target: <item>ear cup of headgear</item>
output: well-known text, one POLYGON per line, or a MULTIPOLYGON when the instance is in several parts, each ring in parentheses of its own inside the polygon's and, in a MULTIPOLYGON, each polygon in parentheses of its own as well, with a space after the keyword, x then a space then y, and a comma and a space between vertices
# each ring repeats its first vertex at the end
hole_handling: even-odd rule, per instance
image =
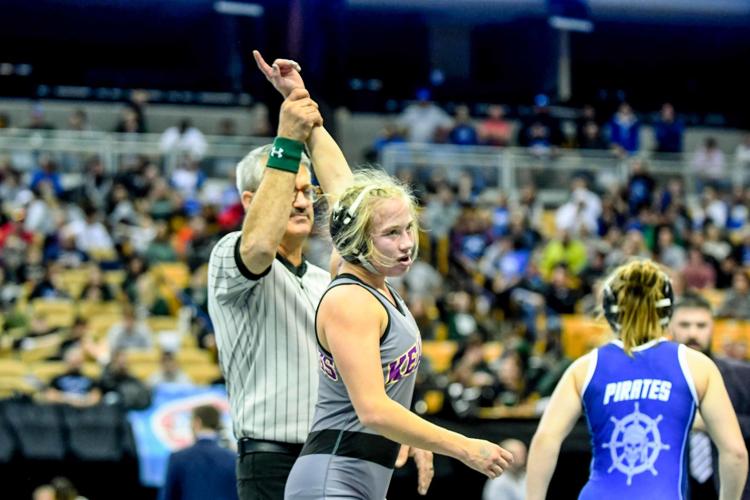
POLYGON ((614 332, 618 332, 620 330, 619 315, 619 309, 616 296, 611 286, 611 279, 604 284, 602 292, 602 307, 605 318, 614 332))
MULTIPOLYGON (((338 250, 349 245, 350 241, 348 238, 340 238, 341 233, 354 223, 356 218, 356 211, 369 189, 363 189, 353 203, 348 207, 337 201, 332 210, 329 222, 329 229, 331 237, 338 250)), ((341 255, 346 260, 352 262, 358 262, 360 257, 367 253, 367 247, 365 242, 356 248, 352 254, 341 255)))
MULTIPOLYGON (((615 333, 620 331, 620 322, 619 317, 621 312, 618 304, 616 295, 612 287, 612 280, 610 279, 604 284, 602 292, 602 307, 605 318, 615 333)), ((664 273, 662 277, 664 284, 662 288, 662 298, 656 301, 656 306, 661 325, 665 326, 668 324, 672 314, 674 301, 674 293, 670 278, 664 273)))

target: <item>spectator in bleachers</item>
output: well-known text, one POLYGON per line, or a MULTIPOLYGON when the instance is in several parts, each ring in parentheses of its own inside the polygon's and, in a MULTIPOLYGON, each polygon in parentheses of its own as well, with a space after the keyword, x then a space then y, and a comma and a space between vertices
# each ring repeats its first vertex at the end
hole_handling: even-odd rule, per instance
POLYGON ((62 287, 60 281, 60 268, 56 265, 49 265, 43 267, 43 273, 38 281, 32 281, 33 285, 28 296, 29 300, 40 299, 65 299, 70 298, 68 294, 62 287))
POLYGON ((123 314, 122 321, 113 325, 109 330, 107 334, 107 345, 113 357, 115 352, 124 351, 132 349, 147 349, 151 348, 153 344, 151 331, 146 323, 137 319, 135 310, 132 306, 128 305, 123 308, 123 314))
POLYGON ((684 279, 685 286, 689 288, 699 289, 714 288, 716 284, 716 270, 706 259, 699 248, 694 247, 690 247, 688 251, 688 261, 681 273, 684 279))
POLYGON ((161 354, 159 370, 152 374, 148 380, 148 385, 154 387, 157 385, 166 383, 179 384, 191 384, 191 380, 183 370, 181 369, 174 352, 165 349, 161 354))
POLYGON ((45 117, 44 108, 42 104, 37 102, 37 103, 32 104, 29 122, 23 127, 27 129, 40 130, 52 130, 56 127, 47 121, 45 117))
POLYGON ((739 178, 742 184, 746 183, 748 179, 748 170, 750 170, 750 133, 746 133, 743 137, 742 143, 738 144, 735 150, 735 161, 736 167, 739 171, 739 178))
POLYGON ((576 143, 578 149, 587 150, 606 150, 610 147, 603 135, 601 128, 596 122, 592 120, 585 123, 582 127, 576 143))
POLYGON ((102 302, 111 301, 116 298, 111 286, 105 282, 103 272, 99 266, 93 266, 87 274, 87 280, 81 292, 80 299, 81 301, 102 302))
POLYGON ((180 194, 185 203, 185 208, 200 208, 200 203, 198 199, 198 195, 206 180, 206 175, 201 169, 198 161, 191 159, 186 159, 178 164, 172 173, 170 179, 170 183, 180 194))
POLYGON ((441 108, 431 101, 431 93, 428 89, 424 88, 417 92, 417 102, 406 107, 397 120, 398 126, 405 131, 407 141, 413 143, 428 143, 435 142, 445 135, 452 126, 452 121, 449 115, 441 108))
POLYGON ((480 122, 478 129, 478 135, 480 143, 484 145, 502 147, 508 146, 511 141, 512 129, 512 125, 505 117, 505 108, 501 105, 490 105, 487 110, 487 118, 480 122))
POLYGON ((493 241, 489 229, 489 222, 479 209, 465 207, 452 229, 451 236, 451 258, 464 273, 472 274, 477 268, 477 264, 486 249, 493 241))
POLYGON ((116 133, 131 134, 137 134, 146 133, 146 128, 141 115, 139 113, 134 107, 128 106, 121 111, 121 116, 114 130, 116 133))
POLYGON ((231 118, 222 118, 217 125, 216 134, 220 136, 227 137, 233 137, 237 135, 237 124, 235 120, 231 118))
POLYGON ((495 379, 492 389, 492 399, 495 405, 510 406, 515 406, 521 403, 528 394, 527 390, 526 371, 527 367, 523 355, 518 349, 508 346, 503 353, 500 359, 496 364, 494 375, 495 379))
POLYGON ((38 183, 35 188, 32 188, 33 197, 29 202, 26 209, 26 215, 24 223, 25 229, 32 233, 38 234, 46 238, 54 235, 62 224, 65 217, 64 210, 51 185, 48 181, 45 180, 38 183))
POLYGON ((556 227, 558 231, 568 232, 574 235, 579 234, 584 227, 588 234, 597 234, 598 230, 598 219, 602 212, 602 204, 598 195, 588 189, 586 181, 583 177, 577 177, 572 181, 571 190, 571 196, 568 202, 559 207, 555 216, 556 227))
POLYGON ((101 253, 105 254, 114 251, 114 244, 107 228, 101 221, 99 212, 94 206, 87 206, 83 208, 84 216, 82 219, 74 219, 61 229, 63 232, 73 236, 76 242, 76 247, 83 252, 89 255, 96 253, 101 253))
POLYGON ((453 126, 448 135, 449 142, 454 145, 469 146, 477 145, 479 140, 477 131, 471 120, 470 111, 468 106, 462 104, 455 108, 453 122, 453 126))
POLYGON ((664 103, 660 111, 659 119, 655 122, 653 126, 656 144, 656 152, 663 153, 681 153, 683 149, 684 124, 680 120, 676 118, 674 108, 671 103, 664 103))
POLYGON ((732 251, 732 247, 723 234, 721 229, 715 224, 709 222, 704 225, 703 233, 704 233, 703 243, 701 249, 703 254, 709 256, 718 262, 722 262, 729 257, 732 251))
POLYGON ((585 104, 581 109, 580 114, 576 119, 575 123, 576 129, 576 143, 579 143, 584 134, 584 130, 587 125, 592 122, 601 127, 601 121, 594 106, 590 104, 585 104))
POLYGON ((671 269, 678 271, 682 270, 686 264, 687 260, 687 253, 683 247, 675 243, 674 234, 674 229, 668 225, 662 225, 657 230, 657 237, 656 246, 654 250, 654 254, 657 261, 671 269))
POLYGON ((5 113, 0 113, 0 130, 10 128, 11 124, 11 121, 9 115, 5 113))
POLYGON ((565 265, 573 274, 577 274, 585 268, 587 261, 587 251, 585 246, 581 240, 574 238, 568 231, 561 231, 557 238, 551 239, 544 247, 542 251, 540 263, 540 272, 544 278, 549 279, 555 267, 561 264, 565 265))
POLYGON ((364 155, 367 162, 373 163, 379 161, 380 155, 384 147, 391 144, 399 144, 407 142, 397 124, 391 121, 387 121, 369 149, 365 151, 364 155))
POLYGON ((88 121, 88 117, 85 111, 81 108, 77 108, 72 111, 68 116, 67 125, 68 130, 79 132, 86 132, 91 130, 88 121))
POLYGON ((87 160, 84 167, 86 175, 84 176, 82 189, 84 198, 98 209, 103 210, 110 195, 113 185, 113 180, 111 175, 106 172, 104 164, 100 157, 94 156, 87 160))
POLYGON ((477 335, 471 335, 462 342, 451 360, 451 368, 450 373, 451 381, 460 384, 462 388, 487 387, 491 386, 494 382, 492 370, 484 358, 483 343, 482 338, 477 335))
POLYGON ((700 228, 707 223, 712 223, 721 228, 726 227, 728 215, 728 208, 726 203, 719 196, 715 187, 709 185, 705 185, 702 190, 702 195, 699 201, 699 205, 695 205, 691 207, 690 214, 694 227, 700 228))
POLYGON ((81 372, 84 361, 84 354, 81 346, 72 346, 64 354, 66 369, 64 373, 52 379, 44 394, 45 399, 50 402, 63 403, 81 407, 95 405, 101 400, 101 390, 97 381, 81 372))
POLYGON ((519 146, 528 148, 541 153, 549 152, 551 149, 562 145, 564 139, 560 124, 558 120, 550 114, 549 105, 549 100, 546 95, 540 94, 535 97, 533 113, 528 119, 524 120, 523 124, 518 132, 517 142, 519 146))
POLYGON ((104 369, 100 382, 101 391, 105 402, 109 404, 117 404, 128 410, 144 409, 149 406, 151 399, 151 394, 148 387, 131 373, 128 365, 127 352, 123 349, 115 349, 112 354, 110 362, 104 369))
POLYGON ((461 290, 447 294, 446 302, 446 322, 448 329, 448 335, 450 339, 464 339, 478 333, 479 326, 476 317, 473 313, 473 297, 465 291, 461 290))
POLYGON ((144 252, 144 257, 150 266, 163 262, 173 262, 177 261, 177 254, 172 244, 170 237, 169 227, 167 222, 163 220, 156 221, 156 235, 144 252))
POLYGON ((64 194, 64 189, 62 185, 62 179, 60 173, 58 172, 57 165, 49 156, 45 155, 40 157, 38 164, 38 168, 33 171, 32 174, 29 186, 32 190, 38 187, 41 182, 48 182, 53 189, 56 196, 60 197, 64 194))
POLYGON ((609 136, 611 145, 618 156, 626 156, 631 155, 639 151, 640 147, 640 122, 634 113, 631 107, 628 103, 622 102, 609 123, 609 136))
POLYGON ((179 157, 187 156, 188 160, 197 162, 202 159, 208 149, 208 144, 202 132, 194 126, 189 118, 184 118, 176 125, 168 128, 161 134, 159 148, 162 154, 175 154, 179 157))
POLYGON ((691 164, 693 172, 703 183, 707 183, 719 187, 727 186, 726 177, 726 160, 723 151, 719 148, 718 143, 714 137, 707 137, 702 145, 695 152, 691 164))
POLYGON ((630 165, 630 175, 627 182, 626 193, 630 216, 638 214, 642 209, 652 207, 654 191, 656 187, 656 181, 652 175, 648 171, 647 164, 642 159, 633 159, 630 165))
POLYGON ((717 312, 717 317, 732 318, 746 320, 750 320, 750 280, 745 269, 737 269, 733 275, 731 289, 727 290, 725 294, 722 302, 717 312))
POLYGON ((155 220, 168 220, 179 211, 182 205, 182 200, 178 192, 172 190, 166 180, 160 178, 156 178, 148 195, 148 201, 149 213, 155 220))
POLYGON ((576 313, 576 305, 581 296, 579 291, 573 284, 575 280, 574 276, 569 275, 567 267, 563 264, 558 264, 554 268, 550 277, 549 283, 544 292, 548 321, 549 322, 551 316, 559 316, 565 314, 567 315, 576 313))

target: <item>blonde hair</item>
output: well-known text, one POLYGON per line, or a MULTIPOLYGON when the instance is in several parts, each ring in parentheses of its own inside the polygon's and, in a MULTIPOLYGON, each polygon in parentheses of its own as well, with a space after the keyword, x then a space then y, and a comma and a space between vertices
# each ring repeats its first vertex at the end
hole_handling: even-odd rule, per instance
POLYGON ((634 260, 615 269, 605 283, 605 287, 609 287, 617 307, 617 322, 619 326, 618 332, 622 341, 624 351, 630 356, 633 348, 660 337, 664 334, 664 330, 668 323, 668 317, 662 311, 666 311, 666 307, 671 308, 671 302, 667 307, 663 301, 671 298, 665 295, 665 290, 669 289, 669 279, 665 272, 650 260, 634 260))
POLYGON ((344 259, 351 261, 372 262, 385 267, 391 266, 396 263, 383 255, 374 247, 371 234, 374 215, 379 205, 385 200, 400 199, 404 200, 413 219, 410 232, 414 240, 414 248, 412 258, 416 258, 418 246, 418 224, 417 203, 410 189, 398 180, 382 171, 371 169, 363 169, 355 173, 351 185, 341 194, 337 203, 333 206, 329 219, 329 225, 334 229, 337 210, 355 210, 350 223, 340 225, 330 232, 335 248, 344 259))

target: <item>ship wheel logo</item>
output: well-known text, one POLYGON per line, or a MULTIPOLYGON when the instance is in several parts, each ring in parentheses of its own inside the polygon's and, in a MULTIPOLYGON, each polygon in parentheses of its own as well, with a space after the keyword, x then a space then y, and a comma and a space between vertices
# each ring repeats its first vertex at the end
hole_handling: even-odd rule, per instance
POLYGON ((613 462, 607 473, 612 473, 615 468, 627 476, 627 486, 631 485, 633 476, 649 470, 655 477, 658 473, 654 465, 661 451, 670 449, 669 445, 662 443, 658 425, 662 418, 662 414, 653 419, 639 411, 639 403, 635 402, 635 411, 619 420, 614 417, 610 417, 615 425, 609 443, 602 444, 604 448, 608 448, 613 462))

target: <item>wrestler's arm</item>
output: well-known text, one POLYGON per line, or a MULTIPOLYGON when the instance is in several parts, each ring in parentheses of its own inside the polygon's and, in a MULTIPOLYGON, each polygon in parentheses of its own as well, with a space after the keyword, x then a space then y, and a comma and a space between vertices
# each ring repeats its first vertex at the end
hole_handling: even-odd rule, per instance
MULTIPOLYGON (((307 143, 316 175, 324 192, 335 200, 346 187, 351 183, 352 175, 351 170, 342 151, 325 128, 321 125, 314 128, 308 138, 307 143)), ((266 63, 259 51, 255 50, 253 54, 259 69, 281 94, 285 99, 296 88, 305 88, 304 82, 300 74, 301 69, 296 62, 286 59, 276 59, 271 66, 266 63)))
POLYGON ((530 446, 527 464, 526 500, 542 500, 546 498, 548 486, 554 472, 562 442, 572 429, 581 414, 581 398, 575 379, 582 380, 588 367, 588 356, 581 357, 569 367, 558 384, 542 417, 530 446))
POLYGON ((330 290, 321 302, 318 314, 318 330, 321 334, 321 343, 332 353, 337 371, 343 379, 360 422, 365 426, 395 442, 457 458, 473 468, 491 477, 498 477, 513 458, 509 453, 493 443, 469 438, 435 425, 421 418, 387 396, 380 355, 380 339, 387 325, 388 317, 381 303, 362 287, 351 285, 343 285, 330 290))

